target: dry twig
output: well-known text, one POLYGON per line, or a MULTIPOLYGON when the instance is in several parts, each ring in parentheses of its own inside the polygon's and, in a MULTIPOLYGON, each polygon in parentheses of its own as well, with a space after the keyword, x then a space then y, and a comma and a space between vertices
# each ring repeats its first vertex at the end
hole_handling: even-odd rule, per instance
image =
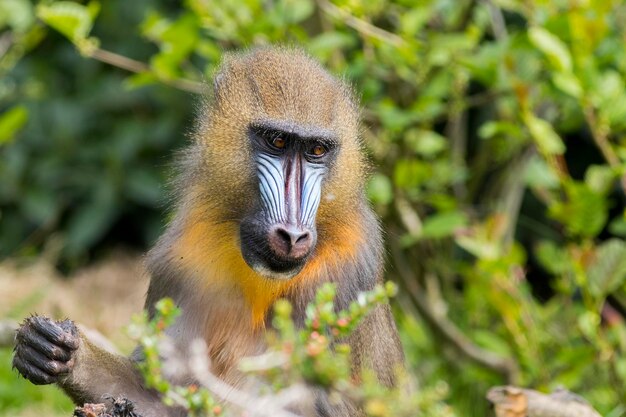
POLYGON ((326 13, 337 19, 341 20, 348 26, 367 36, 383 41, 397 47, 402 46, 406 43, 404 39, 397 35, 375 26, 368 22, 352 15, 348 12, 338 7, 327 0, 317 0, 319 7, 326 13))
POLYGON ((431 327, 462 354, 472 361, 502 374, 508 382, 518 381, 519 371, 517 364, 513 359, 500 356, 484 349, 475 344, 451 321, 443 314, 437 312, 418 286, 416 278, 398 244, 391 241, 391 249, 398 273, 408 291, 410 296, 418 311, 431 327))
POLYGON ((0 36, 0 59, 2 59, 4 55, 5 55, 12 45, 14 41, 13 33, 11 32, 6 32, 0 36))
POLYGON ((498 41, 506 40, 508 37, 508 32, 506 28, 506 24, 501 9, 491 0, 484 0, 489 10, 491 20, 491 24, 494 36, 498 41))
POLYGON ((490 389, 486 397, 494 406, 496 417, 601 417, 601 415, 588 404, 583 398, 564 389, 559 389, 549 394, 544 394, 534 390, 515 387, 513 386, 501 386, 490 389))
MULTIPOLYGON (((135 60, 113 52, 97 48, 89 53, 90 57, 113 66, 135 73, 146 73, 151 72, 150 66, 140 61, 135 60)), ((163 83, 184 91, 190 92, 196 94, 204 94, 206 91, 206 87, 203 83, 185 79, 164 79, 160 78, 159 81, 163 83)))
MULTIPOLYGON (((219 398, 245 411, 247 415, 254 416, 277 417, 301 417, 288 410, 289 406, 301 402, 309 395, 308 390, 303 385, 294 385, 277 393, 260 396, 234 387, 222 381, 210 372, 206 344, 201 340, 196 340, 191 347, 191 354, 188 363, 189 369, 197 381, 219 398)), ((265 357, 261 356, 260 360, 264 361, 265 357)))
MULTIPOLYGON (((596 145, 611 168, 618 170, 621 166, 621 162, 611 145, 608 138, 608 129, 602 127, 599 122, 595 109, 590 105, 584 107, 584 111, 585 119, 590 129, 593 140, 596 145)), ((626 193, 626 174, 621 176, 620 183, 621 187, 624 193, 626 193)))

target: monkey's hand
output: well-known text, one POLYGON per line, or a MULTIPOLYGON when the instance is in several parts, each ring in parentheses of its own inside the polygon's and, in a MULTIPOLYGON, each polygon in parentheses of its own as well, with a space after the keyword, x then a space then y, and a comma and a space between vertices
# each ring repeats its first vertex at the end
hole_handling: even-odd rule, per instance
POLYGON ((17 369, 21 375, 36 385, 50 384, 55 382, 72 371, 74 364, 74 354, 79 346, 80 336, 74 323, 69 320, 56 322, 46 317, 40 316, 33 316, 26 319, 17 332, 15 339, 16 343, 14 351, 13 367, 17 369))

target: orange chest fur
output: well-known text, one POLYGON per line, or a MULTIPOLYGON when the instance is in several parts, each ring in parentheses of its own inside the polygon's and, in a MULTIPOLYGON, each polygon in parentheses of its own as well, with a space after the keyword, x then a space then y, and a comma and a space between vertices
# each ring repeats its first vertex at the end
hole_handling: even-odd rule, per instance
POLYGON ((236 288, 240 297, 244 299, 248 312, 238 312, 249 317, 240 317, 249 322, 254 329, 264 326, 266 316, 273 303, 287 293, 297 293, 299 287, 315 285, 328 280, 336 268, 340 268, 342 263, 353 257, 356 249, 354 242, 361 236, 349 227, 338 228, 335 232, 341 234, 341 238, 336 239, 337 243, 333 244, 333 239, 321 239, 313 255, 304 268, 296 277, 288 280, 268 279, 259 275, 245 263, 240 250, 237 224, 233 222, 218 223, 198 221, 185 228, 175 249, 174 260, 196 280, 200 292, 205 288, 210 291, 217 287, 236 288))

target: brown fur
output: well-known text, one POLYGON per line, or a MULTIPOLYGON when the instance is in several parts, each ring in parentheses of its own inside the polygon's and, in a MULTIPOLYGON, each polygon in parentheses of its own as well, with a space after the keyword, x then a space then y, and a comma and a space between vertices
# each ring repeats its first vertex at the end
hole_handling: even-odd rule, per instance
MULTIPOLYGON (((378 223, 364 198, 363 187, 365 164, 359 140, 358 110, 349 88, 335 79, 302 52, 282 49, 263 49, 244 55, 228 56, 215 82, 214 101, 205 107, 193 146, 187 156, 187 172, 194 173, 183 178, 180 189, 194 191, 182 195, 177 216, 167 232, 150 254, 148 263, 154 279, 146 306, 168 293, 171 283, 182 279, 193 294, 207 294, 190 309, 195 314, 204 310, 204 316, 184 321, 195 325, 204 321, 205 332, 199 331, 198 335, 204 335, 212 353, 215 370, 225 376, 242 355, 259 352, 262 328, 266 326, 269 308, 276 299, 286 296, 296 307, 295 320, 303 320, 303 308, 311 301, 319 284, 330 280, 339 285, 338 307, 345 308, 358 292, 369 289, 381 280, 382 248, 378 223), (337 136, 340 150, 323 187, 323 195, 316 221, 319 233, 318 246, 302 272, 289 281, 272 281, 256 274, 244 262, 238 248, 238 221, 259 199, 250 146, 246 141, 246 127, 253 121, 271 119, 315 129, 325 129, 337 136), (216 300, 229 300, 229 307, 223 309, 216 300)), ((403 361, 393 320, 387 307, 380 307, 351 338, 356 363, 372 365, 386 384, 393 384, 393 366, 403 361)), ((176 299, 185 308, 187 297, 182 295, 176 299)))
MULTIPOLYGON (((241 376, 236 370, 238 359, 263 351, 264 329, 269 326, 270 307, 277 298, 286 297, 294 306, 294 319, 300 324, 304 318, 304 308, 313 298, 317 287, 324 282, 336 282, 338 289, 337 308, 346 308, 360 291, 370 289, 382 280, 382 246, 379 225, 364 196, 363 185, 366 167, 359 139, 358 107, 349 88, 328 74, 320 65, 298 50, 268 48, 226 57, 215 79, 213 97, 204 106, 193 142, 181 161, 181 176, 175 186, 178 196, 175 216, 164 234, 149 254, 147 260, 151 281, 145 308, 152 313, 153 303, 164 296, 172 297, 182 309, 182 315, 168 331, 183 350, 195 338, 205 338, 214 372, 232 384, 239 384, 241 376), (338 151, 322 186, 322 198, 316 220, 318 244, 303 270, 291 280, 272 280, 257 274, 243 260, 239 246, 239 220, 259 204, 258 182, 247 133, 250 123, 267 119, 303 129, 330 132, 337 139, 338 151)), ((393 369, 404 361, 396 330, 388 306, 381 306, 375 310, 349 339, 355 362, 355 373, 362 365, 374 368, 383 384, 393 385, 393 369)), ((96 402, 107 389, 85 381, 109 380, 129 366, 120 358, 107 359, 93 353, 87 356, 83 359, 62 386, 76 398, 96 402)), ((350 403, 331 405, 323 393, 319 393, 316 408, 319 416, 354 416, 362 414, 350 403)), ((144 406, 155 397, 147 392, 130 397, 144 406)), ((146 417, 162 415, 162 408, 137 408, 146 417)), ((124 370, 127 385, 118 387, 122 393, 139 383, 124 370)))

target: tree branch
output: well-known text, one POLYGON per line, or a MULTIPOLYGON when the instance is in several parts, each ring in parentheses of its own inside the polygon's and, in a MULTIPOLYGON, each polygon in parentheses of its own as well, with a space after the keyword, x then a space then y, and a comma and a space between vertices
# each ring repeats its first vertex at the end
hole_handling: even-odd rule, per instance
MULTIPOLYGON (((596 113, 591 105, 584 106, 584 113, 585 119, 590 129, 594 142, 611 168, 616 169, 620 167, 621 163, 618 157, 614 151, 608 139, 608 134, 607 129, 604 129, 599 125, 596 113)), ((626 195, 626 175, 622 175, 620 182, 623 191, 626 195)))
MULTIPOLYGON (((135 73, 148 73, 152 72, 150 66, 144 63, 113 52, 97 48, 90 52, 88 56, 104 63, 135 73)), ((206 93, 206 87, 203 83, 185 79, 170 79, 158 78, 160 82, 178 89, 196 94, 202 94, 206 93)))
POLYGON ((11 32, 6 32, 0 36, 0 59, 2 59, 12 45, 14 40, 13 37, 13 33, 11 32))
POLYGON ((443 314, 437 313, 418 286, 417 281, 404 255, 398 245, 392 241, 390 246, 396 268, 416 307, 421 315, 432 328, 468 359, 480 365, 493 370, 505 376, 506 380, 510 383, 519 379, 519 369, 516 362, 511 358, 501 357, 476 345, 452 322, 443 314))
POLYGON ((375 26, 368 22, 358 18, 352 15, 348 12, 338 7, 327 0, 317 0, 318 6, 326 13, 337 19, 343 21, 346 25, 367 36, 378 39, 397 47, 405 45, 407 43, 404 39, 397 35, 375 26))
MULTIPOLYGON (((221 380, 211 373, 209 369, 208 356, 206 345, 203 340, 195 340, 190 347, 191 355, 187 364, 194 377, 199 383, 221 399, 230 403, 243 410, 251 416, 268 417, 301 417, 288 410, 289 406, 306 400, 309 395, 309 391, 303 385, 297 384, 274 394, 262 395, 256 395, 232 386, 221 380)), ((267 357, 260 357, 261 363, 267 357)))
POLYGON ((534 390, 515 387, 513 386, 492 387, 488 392, 486 397, 494 406, 496 417, 600 417, 602 416, 581 397, 564 389, 558 389, 550 394, 544 394, 534 390))
POLYGON ((508 34, 504 17, 500 8, 495 5, 492 0, 483 0, 488 7, 491 20, 491 24, 494 36, 498 41, 502 41, 508 39, 508 34))

